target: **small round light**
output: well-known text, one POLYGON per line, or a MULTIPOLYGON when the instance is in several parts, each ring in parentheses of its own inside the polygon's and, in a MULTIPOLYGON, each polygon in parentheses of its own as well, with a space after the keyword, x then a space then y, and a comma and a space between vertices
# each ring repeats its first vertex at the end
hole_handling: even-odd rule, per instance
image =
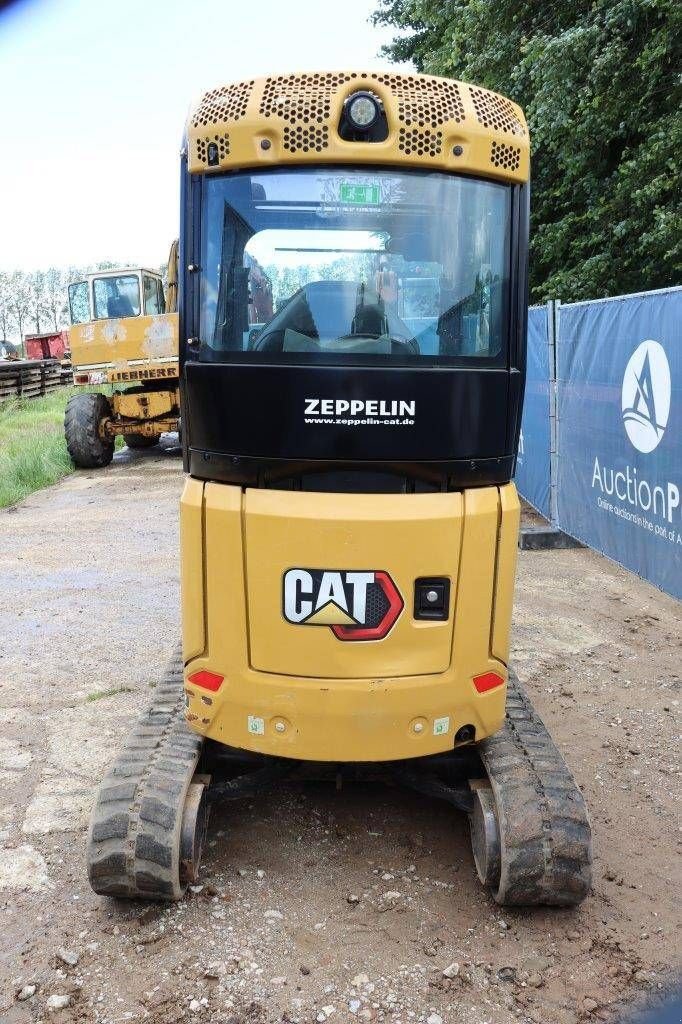
POLYGON ((375 99, 367 93, 360 92, 349 98, 347 109, 347 114, 350 120, 356 128, 363 129, 369 128, 375 121, 379 113, 378 105, 375 99))

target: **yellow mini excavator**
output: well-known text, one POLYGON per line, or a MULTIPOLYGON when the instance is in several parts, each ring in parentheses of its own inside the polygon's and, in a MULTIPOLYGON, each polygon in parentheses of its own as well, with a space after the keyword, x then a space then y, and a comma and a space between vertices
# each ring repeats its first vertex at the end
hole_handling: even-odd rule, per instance
POLYGON ((388 72, 347 71, 281 75, 230 84, 207 93, 189 116, 182 156, 179 297, 183 448, 187 478, 181 505, 182 649, 100 786, 88 838, 88 872, 95 891, 116 896, 178 899, 197 874, 211 801, 242 798, 288 778, 356 778, 369 769, 445 802, 468 818, 477 873, 500 904, 577 904, 591 885, 591 838, 584 798, 508 663, 519 514, 513 475, 521 420, 526 344, 529 144, 524 114, 513 102, 485 89, 441 78, 388 72))

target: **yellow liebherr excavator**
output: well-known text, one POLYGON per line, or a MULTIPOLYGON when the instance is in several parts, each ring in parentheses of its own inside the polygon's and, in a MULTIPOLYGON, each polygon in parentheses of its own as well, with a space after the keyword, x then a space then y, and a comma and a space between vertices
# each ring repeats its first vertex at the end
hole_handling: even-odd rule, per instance
POLYGON ((420 75, 351 71, 282 75, 230 84, 207 93, 189 117, 182 163, 179 300, 184 460, 187 476, 181 509, 183 653, 170 670, 100 786, 88 838, 88 872, 95 891, 109 895, 177 899, 198 872, 209 804, 216 799, 240 798, 290 776, 358 777, 364 764, 430 797, 440 797, 469 818, 477 874, 501 904, 576 904, 589 890, 591 871, 590 829, 582 794, 508 664, 519 511, 513 476, 520 424, 525 369, 529 143, 522 110, 502 96, 464 83, 420 75))
POLYGON ((177 240, 170 248, 165 293, 161 274, 144 268, 127 268, 99 271, 69 285, 70 330, 69 334, 74 386, 85 388, 69 400, 65 412, 65 438, 70 457, 78 468, 98 468, 109 464, 113 458, 116 435, 122 435, 129 448, 145 448, 157 444, 163 432, 179 430, 179 370, 177 292, 177 240), (107 390, 92 391, 93 385, 107 390))

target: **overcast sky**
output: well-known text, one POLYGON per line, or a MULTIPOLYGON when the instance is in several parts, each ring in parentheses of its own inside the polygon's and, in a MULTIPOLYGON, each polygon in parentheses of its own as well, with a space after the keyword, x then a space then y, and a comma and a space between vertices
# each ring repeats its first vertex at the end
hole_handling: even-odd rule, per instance
POLYGON ((377 5, 371 0, 138 0, 22 0, 0 16, 0 94, 2 101, 0 152, 0 270, 45 268, 50 265, 80 265, 107 260, 157 265, 166 260, 168 246, 178 229, 178 156, 187 108, 197 93, 219 84, 273 72, 387 66, 377 55, 383 43, 391 40, 392 32, 374 28, 367 20, 377 5))

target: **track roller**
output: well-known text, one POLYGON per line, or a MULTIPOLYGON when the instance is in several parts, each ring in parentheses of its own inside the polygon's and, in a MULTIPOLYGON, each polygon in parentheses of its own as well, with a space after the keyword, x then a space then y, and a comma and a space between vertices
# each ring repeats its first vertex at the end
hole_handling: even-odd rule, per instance
POLYGON ((499 883, 501 864, 500 833, 495 810, 495 803, 490 786, 477 780, 471 783, 474 796, 474 807, 469 817, 473 858, 480 881, 488 888, 496 888, 499 883))
POLYGON ((185 801, 181 821, 180 844, 180 883, 185 886, 198 881, 199 868, 208 825, 209 807, 207 800, 207 789, 209 780, 208 776, 195 776, 189 787, 185 801))

